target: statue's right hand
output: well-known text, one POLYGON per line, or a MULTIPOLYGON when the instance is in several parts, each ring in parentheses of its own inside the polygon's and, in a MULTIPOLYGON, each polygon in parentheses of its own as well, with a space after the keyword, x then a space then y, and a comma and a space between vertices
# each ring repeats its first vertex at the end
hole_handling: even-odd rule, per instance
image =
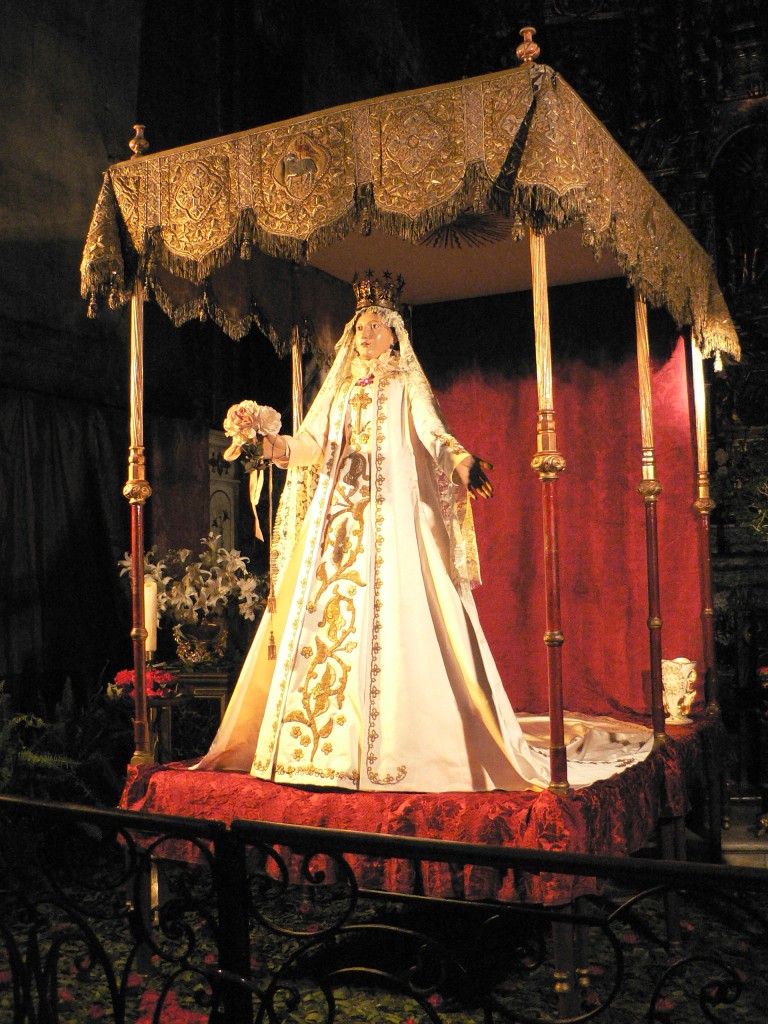
POLYGON ((287 454, 287 444, 284 438, 278 434, 267 434, 262 437, 261 441, 263 452, 263 457, 270 460, 283 459, 287 454))

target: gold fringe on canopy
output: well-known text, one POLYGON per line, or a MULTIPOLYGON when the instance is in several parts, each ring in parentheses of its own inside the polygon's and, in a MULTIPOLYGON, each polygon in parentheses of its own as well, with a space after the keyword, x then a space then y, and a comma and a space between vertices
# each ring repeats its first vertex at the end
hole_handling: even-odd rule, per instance
MULTIPOLYGON (((547 66, 528 64, 509 71, 363 102, 115 165, 107 171, 82 258, 82 291, 93 311, 105 298, 112 306, 126 302, 138 265, 148 267, 148 286, 176 324, 196 316, 211 316, 230 336, 241 337, 256 323, 280 352, 289 352, 291 325, 315 309, 290 309, 282 324, 270 283, 279 262, 303 265, 308 256, 356 232, 365 236, 373 229, 414 243, 469 213, 507 218, 511 238, 521 238, 528 226, 545 233, 580 224, 584 245, 611 252, 628 281, 653 305, 665 307, 679 326, 689 325, 704 356, 719 350, 738 360, 740 345, 706 252, 566 82, 547 66)), ((295 301, 308 301, 299 289, 295 301)))

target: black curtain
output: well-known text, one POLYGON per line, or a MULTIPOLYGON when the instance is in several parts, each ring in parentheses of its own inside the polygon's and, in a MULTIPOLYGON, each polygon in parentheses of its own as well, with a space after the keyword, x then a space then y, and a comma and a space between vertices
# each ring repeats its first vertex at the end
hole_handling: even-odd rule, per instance
POLYGON ((127 588, 119 577, 116 563, 129 545, 129 509, 121 493, 126 474, 127 417, 124 411, 0 388, 0 675, 19 708, 36 710, 59 699, 64 679, 71 678, 76 696, 83 698, 96 687, 106 668, 130 664, 130 606, 127 588))

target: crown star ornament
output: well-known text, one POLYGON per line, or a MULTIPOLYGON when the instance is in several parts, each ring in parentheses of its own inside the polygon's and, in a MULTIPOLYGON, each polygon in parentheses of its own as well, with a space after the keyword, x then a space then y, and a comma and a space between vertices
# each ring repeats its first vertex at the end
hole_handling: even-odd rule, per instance
POLYGON ((389 271, 384 272, 381 278, 375 277, 372 270, 368 270, 364 276, 360 277, 356 274, 352 283, 356 298, 356 312, 371 306, 377 306, 396 311, 399 307, 399 298, 405 283, 401 274, 395 279, 389 271))

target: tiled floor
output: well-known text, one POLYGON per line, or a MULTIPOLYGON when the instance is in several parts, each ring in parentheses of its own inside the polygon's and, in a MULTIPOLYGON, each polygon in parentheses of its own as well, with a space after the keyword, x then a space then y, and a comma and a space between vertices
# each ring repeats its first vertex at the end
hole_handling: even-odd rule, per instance
POLYGON ((723 832, 722 843, 724 861, 731 866, 768 868, 768 830, 758 837, 754 831, 760 815, 760 801, 745 800, 739 801, 732 800, 730 804, 731 827, 723 832))

